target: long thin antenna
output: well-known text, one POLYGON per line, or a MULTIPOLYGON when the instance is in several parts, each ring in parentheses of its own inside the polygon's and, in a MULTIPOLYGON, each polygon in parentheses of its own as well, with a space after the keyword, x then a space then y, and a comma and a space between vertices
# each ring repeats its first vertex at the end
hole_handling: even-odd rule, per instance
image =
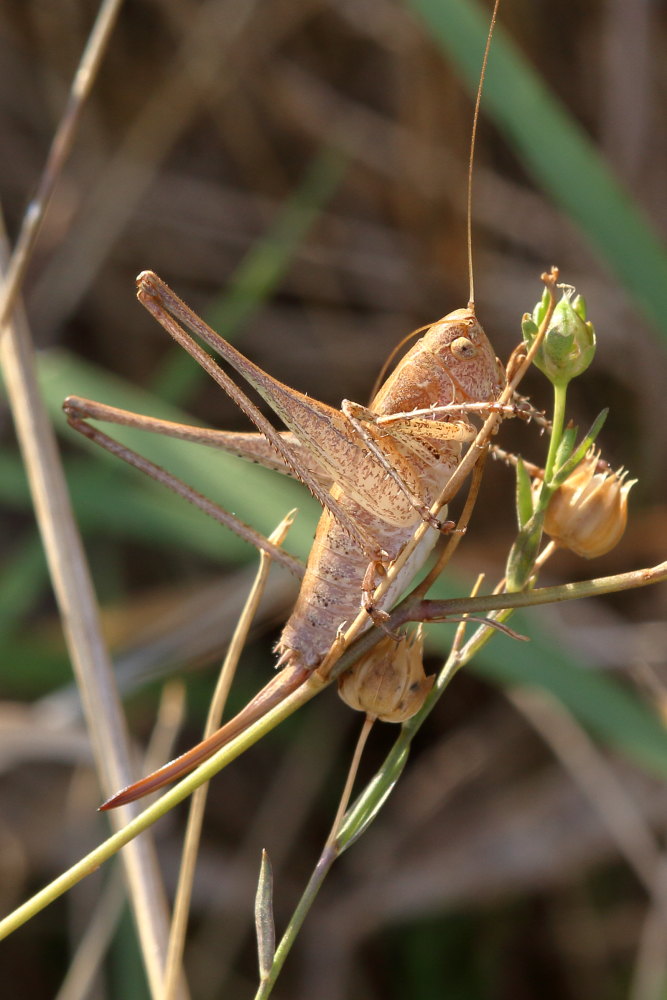
POLYGON ((474 281, 472 243, 472 190, 474 155, 480 107, 483 88, 492 38, 499 8, 500 0, 495 0, 484 52, 474 111, 468 168, 467 191, 467 241, 469 285, 469 299, 468 308, 474 312, 474 281))

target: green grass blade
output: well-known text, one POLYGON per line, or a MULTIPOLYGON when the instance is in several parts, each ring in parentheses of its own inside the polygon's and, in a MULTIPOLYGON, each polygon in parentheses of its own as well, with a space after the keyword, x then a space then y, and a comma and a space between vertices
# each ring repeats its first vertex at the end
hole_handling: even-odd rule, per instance
MULTIPOLYGON (((346 162, 343 156, 335 150, 326 147, 310 164, 301 183, 282 207, 264 237, 255 242, 237 268, 221 298, 207 312, 206 321, 227 339, 232 339, 242 325, 247 323, 279 285, 304 239, 338 186, 344 174, 346 162)), ((190 363, 180 348, 173 348, 152 382, 152 388, 156 395, 175 403, 186 401, 204 374, 190 363)))
MULTIPOLYGON (((301 512, 290 533, 288 549, 302 556, 308 553, 318 508, 301 486, 294 481, 213 449, 121 427, 107 427, 108 432, 132 448, 146 455, 265 534, 274 529, 277 520, 293 507, 298 507, 301 512)), ((68 430, 62 408, 62 400, 71 393, 108 402, 126 409, 192 424, 198 422, 179 409, 65 352, 48 352, 41 359, 41 382, 47 405, 59 432, 80 444, 86 444, 80 436, 68 430)), ((190 510, 188 504, 175 497, 166 499, 167 491, 131 472, 131 480, 149 492, 153 503, 173 510, 175 519, 179 510, 193 525, 192 512, 201 523, 203 532, 215 535, 206 517, 190 510)), ((94 448, 95 459, 114 469, 114 475, 107 478, 99 499, 112 519, 114 507, 128 498, 125 491, 121 497, 115 497, 115 482, 122 483, 123 462, 94 448)), ((225 540, 231 533, 221 530, 216 533, 225 540)), ((174 543, 174 524, 166 534, 172 534, 170 545, 174 543)), ((238 549, 237 542, 230 538, 228 543, 238 549)), ((254 553, 247 545, 248 558, 254 553)))
MULTIPOLYGON (((667 339, 667 253, 638 206, 612 173, 582 128, 566 111, 501 28, 497 29, 493 39, 482 105, 483 111, 493 118, 515 150, 526 170, 563 211, 580 227, 601 258, 667 339)), ((421 16, 435 43, 444 51, 473 92, 477 87, 489 16, 474 0, 408 0, 408 5, 421 16)))

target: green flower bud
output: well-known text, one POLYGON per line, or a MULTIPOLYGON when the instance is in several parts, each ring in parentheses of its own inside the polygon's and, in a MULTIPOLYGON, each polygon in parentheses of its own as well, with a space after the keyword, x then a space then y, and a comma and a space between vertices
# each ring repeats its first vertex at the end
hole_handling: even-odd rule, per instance
MULTIPOLYGON (((553 384, 566 384, 584 371, 592 361, 595 351, 596 340, 593 325, 586 321, 586 307, 582 296, 574 296, 574 289, 568 288, 555 306, 549 326, 534 360, 536 365, 553 384)), ((531 315, 527 314, 522 319, 522 330, 525 343, 530 347, 547 312, 549 297, 546 291, 531 315)))

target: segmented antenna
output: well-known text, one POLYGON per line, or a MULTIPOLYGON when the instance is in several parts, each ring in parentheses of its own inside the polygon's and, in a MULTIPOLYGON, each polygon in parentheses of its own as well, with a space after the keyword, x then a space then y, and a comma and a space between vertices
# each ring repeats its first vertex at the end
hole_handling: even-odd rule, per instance
POLYGON ((472 243, 472 188, 474 156, 480 105, 491 43, 498 12, 500 0, 495 0, 485 47, 475 104, 471 137, 467 184, 467 240, 469 287, 469 297, 468 308, 474 312, 474 281, 472 243))

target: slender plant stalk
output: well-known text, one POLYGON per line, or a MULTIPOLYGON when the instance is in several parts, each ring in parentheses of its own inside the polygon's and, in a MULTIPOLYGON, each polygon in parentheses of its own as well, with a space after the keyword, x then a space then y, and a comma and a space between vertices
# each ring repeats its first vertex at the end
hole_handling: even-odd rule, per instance
MULTIPOLYGON (((17 306, 0 342, 0 361, 25 463, 36 514, 62 619, 65 636, 82 699, 85 716, 102 785, 105 790, 112 790, 127 782, 133 771, 124 719, 114 680, 112 664, 101 637, 96 602, 80 539, 73 515, 54 434, 38 387, 34 354, 29 330, 22 311, 17 306)), ((151 842, 141 839, 123 857, 152 997, 159 999, 167 944, 167 926, 164 894, 151 842)), ((5 268, 8 256, 0 218, 0 266, 5 268)), ((122 826, 135 811, 131 810, 111 820, 116 827, 122 826)))
POLYGON ((365 745, 375 720, 372 716, 366 715, 357 742, 335 818, 321 854, 305 889, 276 950, 270 968, 260 971, 260 983, 254 1000, 265 1000, 270 994, 281 971, 285 961, 324 880, 340 853, 340 849, 337 840, 339 830, 347 808, 365 745))
POLYGON ((370 715, 366 715, 357 742, 335 818, 325 844, 325 849, 335 844, 338 832, 343 818, 348 806, 358 771, 362 755, 372 728, 376 719, 370 715))
POLYGON ((165 793, 156 801, 60 876, 0 921, 0 940, 6 937, 112 857, 121 849, 195 791, 202 783, 206 782, 322 690, 325 682, 314 673, 304 684, 273 709, 165 793))
POLYGON ((565 417, 565 406, 567 391, 567 384, 557 383, 553 386, 554 392, 554 408, 550 444, 545 465, 544 476, 545 481, 549 482, 551 480, 554 470, 555 459, 558 446, 561 440, 565 417))
POLYGON ((73 144, 74 138, 88 97, 101 64, 122 4, 122 0, 102 0, 95 23, 91 31, 72 83, 67 103, 52 141, 36 194, 30 203, 23 218, 21 228, 6 271, 0 299, 0 335, 16 303, 51 197, 73 144))
POLYGON ((667 560, 655 566, 580 582, 547 587, 526 591, 441 600, 425 600, 415 607, 410 607, 409 598, 390 619, 391 626, 395 627, 407 621, 435 621, 462 614, 528 607, 590 597, 595 597, 630 589, 635 589, 661 582, 667 579, 667 560))
MULTIPOLYGON (((363 654, 380 636, 370 632, 361 638, 354 649, 347 650, 326 680, 315 671, 301 687, 169 790, 125 826, 0 922, 0 941, 93 871, 189 795, 204 782, 211 778, 316 695, 341 672, 351 666, 355 658, 363 654)), ((483 625, 474 634, 454 662, 447 661, 422 711, 402 727, 401 733, 382 767, 386 773, 399 772, 414 731, 420 726, 436 699, 459 667, 491 637, 494 629, 483 625)), ((562 600, 621 590, 667 579, 667 562, 655 568, 612 577, 615 586, 604 589, 600 586, 592 589, 585 583, 556 588, 543 588, 543 591, 563 591, 562 600)), ((493 597, 495 607, 503 606, 516 598, 533 597, 541 591, 531 591, 528 595, 504 594, 493 597)), ((388 625, 391 629, 405 619, 400 614, 389 619, 388 625)), ((531 600, 520 601, 521 606, 530 606, 531 600)), ((602 579, 588 582, 599 585, 605 583, 602 579)), ((489 598, 471 598, 472 603, 489 598)), ((510 612, 504 612, 497 616, 500 620, 510 612)), ((356 803, 349 813, 359 811, 356 803)), ((386 785, 387 778, 384 773, 381 781, 386 785)), ((461 606, 461 614, 468 610, 461 606)))
MULTIPOLYGON (((164 982, 164 1000, 173 1000, 181 969, 194 876, 209 785, 205 784, 195 790, 191 800, 186 829, 170 931, 164 982)), ((272 560, 266 552, 260 552, 259 568, 245 604, 237 622, 220 674, 211 703, 205 727, 204 738, 208 737, 220 726, 223 712, 240 657, 247 640, 249 630, 265 588, 272 560)), ((296 512, 292 510, 281 522, 270 536, 270 541, 277 545, 282 545, 296 512)))

